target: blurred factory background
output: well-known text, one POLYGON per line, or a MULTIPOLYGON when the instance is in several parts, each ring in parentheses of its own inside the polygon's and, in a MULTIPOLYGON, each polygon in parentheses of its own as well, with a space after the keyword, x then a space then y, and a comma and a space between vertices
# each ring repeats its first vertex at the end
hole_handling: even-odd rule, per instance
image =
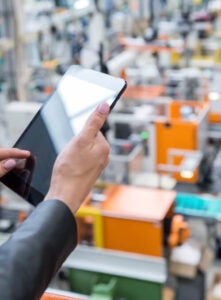
MULTIPOLYGON (((61 77, 70 65, 77 64, 126 79, 128 87, 108 118, 107 138, 111 146, 110 162, 95 185, 77 214, 79 237, 79 245, 64 264, 42 299, 145 300, 221 300, 221 83, 221 0, 6 0, 0 0, 0 146, 5 147, 12 146, 36 112, 52 93, 61 77)), ((0 205, 0 241, 5 241, 34 208, 1 185, 0 205)))

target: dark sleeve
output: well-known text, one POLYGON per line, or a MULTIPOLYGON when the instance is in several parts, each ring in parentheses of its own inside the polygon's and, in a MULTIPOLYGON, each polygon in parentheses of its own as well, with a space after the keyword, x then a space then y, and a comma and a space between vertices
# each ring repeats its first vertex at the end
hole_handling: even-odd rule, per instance
POLYGON ((58 200, 47 200, 38 205, 37 207, 21 226, 13 233, 9 240, 0 247, 0 299, 9 300, 30 300, 39 299, 42 294, 47 287, 50 281, 66 258, 75 247, 77 243, 77 232, 76 223, 72 213, 64 203, 58 200))

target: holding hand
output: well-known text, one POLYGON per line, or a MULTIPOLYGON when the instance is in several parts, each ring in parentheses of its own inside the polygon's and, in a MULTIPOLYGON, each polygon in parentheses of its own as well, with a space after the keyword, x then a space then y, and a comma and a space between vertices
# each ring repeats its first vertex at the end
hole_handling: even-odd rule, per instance
POLYGON ((15 167, 16 167, 16 159, 23 159, 27 158, 31 155, 29 151, 17 149, 18 148, 0 148, 0 177, 4 176, 4 175, 15 167))
POLYGON ((100 131, 109 113, 109 107, 105 102, 99 106, 89 119, 83 130, 67 144, 63 150, 56 159, 53 170, 50 187, 45 199, 58 199, 64 202, 69 207, 73 214, 77 211, 83 201, 90 191, 99 175, 109 162, 109 158, 110 146, 100 131))

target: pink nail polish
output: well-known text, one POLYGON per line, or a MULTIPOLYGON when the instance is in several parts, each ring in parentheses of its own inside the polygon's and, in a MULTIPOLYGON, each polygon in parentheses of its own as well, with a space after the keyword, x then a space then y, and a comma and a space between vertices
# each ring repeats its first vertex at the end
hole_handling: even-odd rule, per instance
POLYGON ((16 161, 12 159, 10 159, 8 160, 3 163, 3 167, 7 170, 9 170, 13 169, 16 165, 16 161))
POLYGON ((102 103, 99 105, 97 111, 98 109, 98 112, 105 115, 108 114, 110 109, 108 104, 104 102, 105 103, 102 103))

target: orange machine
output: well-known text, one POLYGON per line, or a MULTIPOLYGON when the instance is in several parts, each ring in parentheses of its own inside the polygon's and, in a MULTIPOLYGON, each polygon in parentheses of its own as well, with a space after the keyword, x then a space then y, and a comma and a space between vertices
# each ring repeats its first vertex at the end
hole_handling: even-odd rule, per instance
POLYGON ((212 124, 218 124, 216 123, 220 124, 221 122, 221 113, 211 112, 209 115, 209 122, 212 124))
POLYGON ((126 251, 156 256, 163 256, 163 224, 165 217, 173 214, 173 209, 175 196, 175 192, 171 191, 155 190, 129 186, 110 186, 107 192, 108 197, 106 201, 102 203, 101 207, 103 218, 104 242, 104 248, 126 251))
MULTIPOLYGON (((174 156, 173 163, 176 166, 180 165, 184 159, 182 152, 191 152, 190 159, 193 159, 194 154, 199 153, 203 153, 205 148, 207 136, 206 136, 208 112, 209 112, 209 104, 204 102, 180 101, 173 101, 167 104, 169 107, 168 112, 169 112, 167 120, 156 120, 155 124, 156 142, 156 167, 159 172, 158 165, 170 166, 172 163, 168 161, 169 151, 172 149, 180 150, 181 155, 174 156), (182 114, 182 108, 187 108, 193 112, 190 115, 186 116, 182 114)), ((194 183, 198 181, 198 166, 192 171, 192 175, 188 172, 188 176, 184 176, 179 172, 171 172, 174 177, 179 181, 194 183)), ((182 171, 188 171, 187 169, 182 171)))
POLYGON ((76 298, 65 296, 63 296, 55 294, 49 293, 45 293, 41 298, 40 300, 80 300, 80 298, 76 298))
POLYGON ((154 99, 163 95, 164 93, 164 87, 163 85, 155 86, 148 85, 144 86, 134 86, 128 85, 127 88, 122 96, 124 100, 125 99, 136 99, 140 101, 148 101, 154 99))
POLYGON ((176 194, 174 191, 158 190, 154 190, 146 188, 122 185, 116 185, 112 184, 103 190, 104 201, 93 203, 92 201, 82 206, 79 212, 80 217, 82 215, 81 211, 87 211, 87 208, 93 206, 100 210, 101 219, 98 223, 102 226, 100 233, 101 237, 97 236, 97 240, 103 240, 96 244, 104 248, 123 251, 143 254, 157 256, 163 256, 164 244, 164 222, 165 218, 173 216, 174 210, 174 202, 176 194))

